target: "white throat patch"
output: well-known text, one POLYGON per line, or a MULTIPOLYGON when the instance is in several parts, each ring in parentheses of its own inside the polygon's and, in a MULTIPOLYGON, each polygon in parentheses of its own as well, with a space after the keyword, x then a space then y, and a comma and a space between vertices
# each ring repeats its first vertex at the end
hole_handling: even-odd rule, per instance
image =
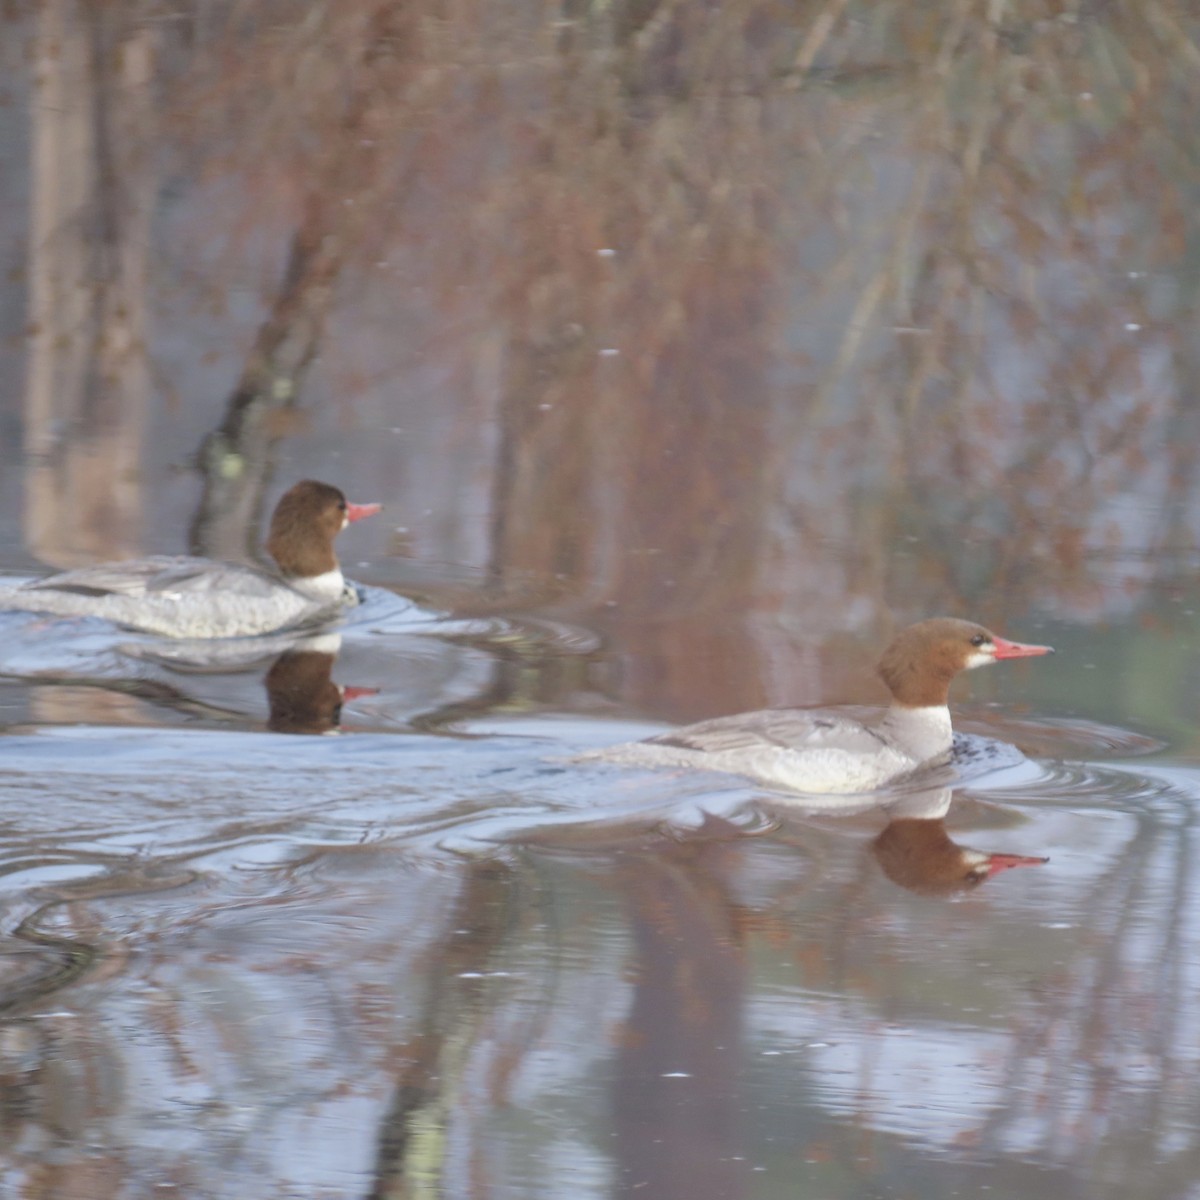
POLYGON ((294 577, 288 581, 293 588, 320 602, 327 603, 341 602, 345 586, 344 577, 339 567, 318 575, 304 578, 294 577))

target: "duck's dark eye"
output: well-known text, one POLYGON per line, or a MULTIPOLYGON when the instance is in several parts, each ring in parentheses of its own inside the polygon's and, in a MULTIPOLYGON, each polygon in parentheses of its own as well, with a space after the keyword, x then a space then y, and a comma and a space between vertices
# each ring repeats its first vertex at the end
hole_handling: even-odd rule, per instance
POLYGON ((347 509, 347 503, 344 498, 338 500, 337 507, 340 512, 345 512, 347 509))
POLYGON ((985 644, 989 640, 983 633, 974 635, 970 640, 971 646, 979 647, 985 644))

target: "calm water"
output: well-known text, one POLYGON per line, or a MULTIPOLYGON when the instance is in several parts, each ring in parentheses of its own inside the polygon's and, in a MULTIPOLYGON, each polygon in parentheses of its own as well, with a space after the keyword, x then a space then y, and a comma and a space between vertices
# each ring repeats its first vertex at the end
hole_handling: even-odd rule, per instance
MULTIPOLYGON (((408 1195, 906 1196, 963 1192, 1116 1194, 1133 1176, 1176 1179, 1194 1128, 1200 932, 1191 885, 1200 770, 1181 749, 1095 722, 1024 712, 1006 698, 962 705, 971 739, 954 789, 900 798, 902 821, 863 805, 794 808, 724 776, 644 774, 570 760, 577 751, 655 728, 583 702, 482 706, 508 651, 411 631, 412 613, 385 601, 377 624, 366 605, 332 645, 286 653, 305 679, 332 677, 379 690, 347 703, 340 738, 266 731, 270 662, 200 674, 147 658, 149 639, 5 617, 6 644, 20 646, 22 674, 44 653, 50 679, 9 679, 0 802, 5 1189, 33 1195, 408 1195), (1049 857, 1047 865, 1005 873, 976 889, 947 888, 938 863, 946 838, 959 846, 1049 857), (909 854, 888 855, 883 829, 904 830, 909 854), (1030 758, 982 741, 990 735, 1029 746, 1030 758)), ((1130 634, 1110 631, 1047 663, 1011 666, 1005 696, 1035 689, 1041 668, 1087 687, 1090 661, 1130 634)), ((522 651, 542 667, 568 652, 560 639, 527 629, 522 651)), ((485 631, 513 642, 517 622, 485 631)))
POLYGON ((768 4, 580 10, 339 0, 236 5, 38 2, 0 17, 0 379, 0 579, 148 552, 253 553, 265 511, 296 478, 322 477, 386 512, 343 533, 338 551, 369 597, 341 626, 314 638, 178 644, 94 623, 0 613, 0 1200, 189 1197, 740 1200, 1200 1198, 1200 899, 1194 892, 1200 773, 1200 486, 1195 409, 1197 19, 1185 5, 768 4), (772 704, 879 705, 873 662, 897 626, 938 613, 972 617, 1058 654, 969 674, 952 692, 961 750, 954 771, 872 802, 792 804, 731 777, 626 771, 576 759, 582 751, 710 715, 772 704), (1048 859, 962 887, 960 848, 1048 859))

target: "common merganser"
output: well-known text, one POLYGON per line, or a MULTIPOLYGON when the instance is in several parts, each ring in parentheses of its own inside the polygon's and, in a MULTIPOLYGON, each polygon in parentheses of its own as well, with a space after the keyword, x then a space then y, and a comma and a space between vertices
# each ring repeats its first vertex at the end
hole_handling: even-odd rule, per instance
POLYGON ((350 523, 379 512, 380 504, 351 504, 337 487, 308 479, 293 486, 280 499, 272 515, 265 547, 278 566, 278 574, 251 566, 187 556, 155 556, 133 561, 84 567, 0 591, 0 609, 39 612, 63 616, 97 616, 133 629, 179 638, 215 638, 249 636, 309 626, 359 602, 357 590, 345 581, 332 545, 336 535, 350 523))
POLYGON ((839 794, 872 791, 920 770, 949 760, 953 735, 948 703, 948 689, 956 674, 1000 660, 1050 654, 1052 647, 1008 641, 969 621, 936 617, 908 627, 893 640, 879 662, 878 673, 892 695, 892 703, 880 721, 868 725, 830 710, 771 709, 709 719, 639 742, 621 744, 582 756, 626 765, 656 767, 691 767, 742 775, 782 790, 812 793, 839 794))

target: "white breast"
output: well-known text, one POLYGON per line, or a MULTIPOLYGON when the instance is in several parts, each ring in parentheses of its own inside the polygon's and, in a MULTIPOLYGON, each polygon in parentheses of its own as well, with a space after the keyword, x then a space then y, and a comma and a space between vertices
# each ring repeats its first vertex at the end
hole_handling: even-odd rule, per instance
POLYGON ((343 574, 338 567, 319 575, 305 578, 293 577, 288 579, 289 585, 297 591, 319 602, 332 603, 340 603, 346 590, 346 585, 343 574))

